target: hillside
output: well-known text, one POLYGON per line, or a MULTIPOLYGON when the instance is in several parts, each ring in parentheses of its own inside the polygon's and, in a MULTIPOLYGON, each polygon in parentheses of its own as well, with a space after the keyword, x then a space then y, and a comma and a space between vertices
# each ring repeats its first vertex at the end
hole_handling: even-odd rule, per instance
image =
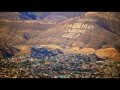
POLYGON ((35 43, 37 39, 37 43, 42 44, 54 44, 62 46, 71 46, 69 47, 76 46, 82 48, 88 47, 96 49, 111 47, 115 47, 116 43, 118 47, 118 45, 120 45, 118 41, 119 41, 120 35, 119 35, 120 33, 119 28, 120 28, 119 24, 120 22, 118 18, 116 19, 118 20, 110 19, 113 18, 112 16, 108 18, 107 19, 101 16, 93 15, 87 15, 87 17, 85 13, 85 15, 80 16, 68 19, 69 20, 64 21, 64 23, 61 23, 54 27, 40 34, 40 36, 34 38, 30 41, 28 42, 33 43, 35 43))

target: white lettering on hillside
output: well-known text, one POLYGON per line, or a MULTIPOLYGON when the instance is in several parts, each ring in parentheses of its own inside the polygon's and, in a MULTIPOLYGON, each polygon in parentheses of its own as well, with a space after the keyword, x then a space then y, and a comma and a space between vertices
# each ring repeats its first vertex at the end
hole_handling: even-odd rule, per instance
POLYGON ((89 19, 79 19, 78 22, 88 21, 91 22, 96 22, 97 20, 98 19, 93 19, 87 18, 89 19))
POLYGON ((61 37, 72 38, 77 39, 79 37, 80 33, 66 33, 61 37))
POLYGON ((79 18, 78 23, 71 24, 67 25, 67 29, 68 28, 62 36, 62 37, 69 38, 77 39, 80 35, 80 34, 84 34, 86 30, 90 30, 95 29, 95 26, 88 23, 80 23, 84 21, 96 22, 98 20, 94 19, 80 19, 79 18))
POLYGON ((87 24, 81 23, 75 23, 72 25, 73 24, 66 26, 69 28, 73 28, 86 29, 94 29, 94 25, 87 24))
POLYGON ((85 31, 86 30, 74 29, 70 28, 68 29, 64 32, 75 33, 84 33, 85 31))

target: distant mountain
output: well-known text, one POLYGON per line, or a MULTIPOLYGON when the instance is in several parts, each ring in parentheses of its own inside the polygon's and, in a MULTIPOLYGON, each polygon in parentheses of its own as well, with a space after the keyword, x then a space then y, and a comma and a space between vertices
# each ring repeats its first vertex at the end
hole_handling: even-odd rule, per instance
POLYGON ((37 16, 33 14, 30 13, 30 14, 27 12, 19 12, 20 14, 20 16, 19 16, 21 20, 37 20, 37 16))
POLYGON ((0 39, 2 44, 6 43, 10 45, 19 45, 24 44, 31 39, 40 35, 38 34, 40 33, 47 30, 48 29, 55 26, 55 24, 56 24, 65 20, 66 18, 67 20, 67 17, 58 15, 52 15, 45 18, 43 19, 45 20, 40 20, 38 19, 39 17, 31 13, 27 12, 0 12, 0 39))
POLYGON ((40 36, 34 38, 30 41, 28 42, 36 43, 36 39, 38 44, 55 44, 67 47, 67 46, 72 47, 77 46, 81 48, 91 47, 92 48, 97 49, 111 47, 115 47, 115 45, 119 46, 120 44, 118 42, 120 38, 120 18, 119 20, 120 13, 112 12, 102 12, 90 13, 88 12, 83 15, 75 17, 70 18, 62 23, 61 23, 54 27, 40 34, 40 36))
POLYGON ((18 12, 0 12, 0 19, 15 20, 20 20, 19 15, 21 14, 18 12))
POLYGON ((32 14, 30 14, 26 12, 0 12, 0 19, 13 20, 11 21, 18 20, 36 20, 36 16, 32 14))
POLYGON ((47 14, 43 13, 41 16, 41 14, 40 12, 38 16, 38 13, 22 12, 0 12, 0 19, 13 20, 17 21, 24 20, 32 20, 37 19, 39 22, 40 17, 43 16, 45 16, 42 21, 47 23, 43 24, 38 23, 40 22, 35 23, 17 22, 5 22, 1 21, 1 33, 2 31, 0 38, 4 41, 3 37, 7 38, 5 40, 8 40, 9 36, 11 37, 14 36, 11 43, 14 45, 18 44, 22 44, 26 42, 28 43, 26 44, 56 44, 58 45, 68 47, 66 46, 72 47, 76 46, 82 48, 87 47, 91 47, 95 49, 103 48, 108 47, 117 47, 119 50, 120 44, 120 29, 119 31, 120 25, 120 13, 118 12, 96 12, 78 13, 75 15, 80 15, 75 17, 74 18, 75 14, 72 16, 74 17, 68 16, 67 12, 62 14, 60 12, 46 13, 47 14), (39 32, 34 30, 39 30, 40 32, 39 32), (51 23, 53 24, 48 24, 48 22, 51 23), (11 31, 11 34, 8 33, 10 33, 9 30, 11 31), (16 30, 17 32, 15 36, 15 34, 16 30), (16 40, 18 41, 20 42, 16 42, 16 40), (42 32, 40 31, 44 31, 45 32, 42 32), (57 23, 59 24, 54 24, 57 23))
POLYGON ((91 12, 83 13, 78 16, 73 17, 65 15, 57 15, 54 13, 48 14, 43 17, 43 15, 35 15, 34 13, 24 12, 10 12, 4 13, 6 12, 1 12, 0 15, 0 25, 1 23, 0 30, 0 40, 1 40, 0 44, 1 48, 0 49, 0 53, 4 56, 8 55, 8 57, 14 56, 15 53, 20 51, 14 48, 11 49, 11 46, 24 45, 48 45, 48 46, 52 45, 52 47, 58 46, 64 50, 71 50, 72 52, 76 50, 83 49, 80 51, 85 52, 91 52, 96 51, 93 49, 97 49, 112 48, 116 48, 119 52, 120 50, 120 13, 118 12, 91 12), (45 22, 46 23, 41 23, 41 22, 45 22))
POLYGON ((68 19, 67 17, 60 15, 51 15, 49 16, 48 16, 44 18, 43 17, 43 22, 56 24, 68 19))
POLYGON ((59 16, 65 17, 69 18, 77 16, 84 14, 84 12, 0 12, 0 19, 15 20, 44 20, 42 19, 52 17, 59 16))
POLYGON ((34 15, 38 18, 42 20, 42 19, 46 17, 54 15, 52 16, 57 15, 65 16, 65 17, 69 18, 81 15, 85 13, 86 12, 27 12, 27 14, 34 15))

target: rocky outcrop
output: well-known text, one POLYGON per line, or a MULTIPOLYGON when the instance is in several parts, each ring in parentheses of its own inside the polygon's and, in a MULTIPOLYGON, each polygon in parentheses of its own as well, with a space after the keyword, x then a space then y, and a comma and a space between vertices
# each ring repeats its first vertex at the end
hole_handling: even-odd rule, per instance
POLYGON ((112 48, 104 48, 106 49, 102 49, 96 50, 95 54, 99 57, 102 58, 106 58, 111 59, 116 61, 120 61, 120 54, 116 49, 112 48))

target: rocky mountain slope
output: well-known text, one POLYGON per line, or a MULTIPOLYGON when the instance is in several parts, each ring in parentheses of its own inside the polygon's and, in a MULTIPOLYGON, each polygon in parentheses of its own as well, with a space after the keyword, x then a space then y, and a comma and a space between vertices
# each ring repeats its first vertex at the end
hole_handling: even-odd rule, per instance
MULTIPOLYGON (((30 41, 28 42, 36 43, 36 39, 37 40, 37 44, 54 44, 67 47, 73 47, 78 46, 76 47, 84 48, 88 47, 96 49, 112 47, 118 46, 119 47, 120 43, 119 45, 120 32, 119 27, 120 29, 119 23, 120 25, 120 20, 119 18, 114 16, 115 13, 113 12, 110 13, 110 16, 108 13, 100 12, 102 13, 98 12, 101 14, 97 15, 93 13, 87 13, 84 15, 72 18, 69 19, 63 22, 52 28, 51 28, 45 32, 41 33, 40 36, 34 38, 30 41)), ((116 14, 119 16, 119 13, 116 14)))

